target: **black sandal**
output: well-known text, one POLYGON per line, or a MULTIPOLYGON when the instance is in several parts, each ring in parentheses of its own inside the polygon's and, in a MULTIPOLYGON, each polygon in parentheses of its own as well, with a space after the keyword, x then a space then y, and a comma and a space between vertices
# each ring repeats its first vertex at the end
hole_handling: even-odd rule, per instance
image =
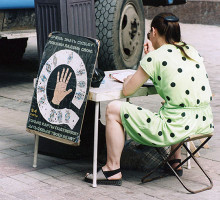
MULTIPOLYGON (((102 168, 100 168, 97 173, 97 184, 107 185, 111 185, 120 186, 122 185, 122 178, 120 179, 108 180, 108 178, 122 171, 121 170, 120 168, 115 170, 109 171, 103 171, 102 168)), ((93 174, 87 174, 85 177, 85 181, 91 183, 93 183, 93 174)))
MULTIPOLYGON (((171 175, 175 175, 168 165, 167 164, 164 166, 164 170, 170 174, 171 175)), ((181 159, 174 159, 167 162, 172 166, 174 163, 181 163, 181 159)), ((182 176, 183 174, 183 169, 178 169, 180 170, 175 169, 177 170, 174 169, 174 170, 177 174, 178 176, 182 176)))

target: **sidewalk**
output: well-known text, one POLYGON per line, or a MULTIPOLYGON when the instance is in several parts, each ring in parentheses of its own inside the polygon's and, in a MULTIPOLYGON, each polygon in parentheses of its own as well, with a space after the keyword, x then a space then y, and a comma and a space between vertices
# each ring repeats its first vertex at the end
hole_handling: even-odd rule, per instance
MULTIPOLYGON (((25 131, 27 118, 33 91, 33 77, 36 77, 37 67, 36 37, 29 40, 28 49, 24 59, 24 62, 10 70, 5 66, 1 66, 0 79, 0 177, 0 200, 93 200, 121 200, 144 199, 151 200, 155 199, 166 200, 192 200, 196 199, 205 200, 216 200, 220 199, 220 137, 219 133, 220 129, 220 64, 219 60, 220 50, 220 27, 215 26, 192 24, 182 24, 182 36, 184 41, 195 46, 204 58, 212 90, 215 96, 211 105, 213 109, 215 129, 215 134, 209 143, 210 149, 202 149, 199 160, 212 178, 214 185, 213 189, 194 195, 190 194, 183 188, 175 177, 169 177, 154 181, 149 183, 141 184, 140 180, 144 173, 139 171, 131 170, 123 170, 123 183, 121 187, 111 186, 99 186, 93 189, 91 185, 83 181, 85 173, 92 171, 92 161, 87 159, 71 160, 66 160, 43 155, 39 155, 38 160, 38 166, 36 169, 32 167, 33 160, 34 140, 34 135, 30 134, 25 131), (27 68, 33 66, 35 70, 32 71, 27 68)), ((161 100, 158 95, 139 98, 135 98, 131 99, 132 102, 151 109, 156 112, 160 106, 161 100)), ((204 183, 195 167, 192 161, 192 170, 184 169, 183 180, 192 185, 192 178, 200 183, 204 183)), ((102 122, 104 123, 104 116, 106 103, 101 105, 102 122)), ((148 32, 149 21, 147 21, 146 28, 148 32)))

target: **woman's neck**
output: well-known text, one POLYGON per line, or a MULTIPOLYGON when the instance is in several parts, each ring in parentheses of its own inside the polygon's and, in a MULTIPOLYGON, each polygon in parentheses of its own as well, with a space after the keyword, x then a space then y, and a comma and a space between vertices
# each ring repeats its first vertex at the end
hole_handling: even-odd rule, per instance
POLYGON ((159 37, 157 40, 156 49, 158 49, 159 48, 165 44, 167 44, 166 39, 165 41, 165 37, 159 37))

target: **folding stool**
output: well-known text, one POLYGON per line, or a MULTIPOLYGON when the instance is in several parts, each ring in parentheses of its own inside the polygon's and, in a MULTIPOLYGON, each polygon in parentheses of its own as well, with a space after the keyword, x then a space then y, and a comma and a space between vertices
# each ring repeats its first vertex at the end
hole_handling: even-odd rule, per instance
POLYGON ((178 179, 185 189, 191 193, 196 193, 211 189, 213 187, 213 183, 211 179, 204 170, 197 160, 194 155, 210 140, 213 135, 213 133, 209 133, 211 134, 198 134, 188 137, 181 142, 179 144, 172 152, 170 152, 169 156, 165 155, 164 156, 164 152, 161 152, 160 148, 156 148, 156 149, 162 158, 163 160, 161 163, 146 175, 141 179, 142 183, 148 182, 156 179, 164 177, 165 176, 160 176, 152 178, 149 178, 151 174, 153 174, 158 169, 164 165, 166 164, 175 175, 177 179, 178 179), (197 190, 192 190, 185 185, 182 180, 175 171, 177 169, 190 159, 191 158, 192 158, 203 173, 206 176, 210 183, 210 185, 204 188, 197 190), (179 165, 178 164, 174 170, 169 163, 170 158, 174 155, 174 154, 182 145, 186 150, 187 151, 189 156, 187 156, 179 165), (199 139, 203 139, 206 138, 192 153, 190 150, 185 143, 199 139))

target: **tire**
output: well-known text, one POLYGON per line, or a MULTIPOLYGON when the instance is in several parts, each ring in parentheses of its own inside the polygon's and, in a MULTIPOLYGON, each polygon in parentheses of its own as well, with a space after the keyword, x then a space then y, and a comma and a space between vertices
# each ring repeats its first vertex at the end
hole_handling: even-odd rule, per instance
POLYGON ((142 55, 143 49, 145 25, 145 20, 143 7, 142 0, 97 0, 95 3, 96 29, 96 34, 101 43, 98 60, 98 64, 101 69, 105 71, 111 70, 122 69, 136 69, 142 55))
POLYGON ((24 53, 27 46, 27 42, 28 38, 14 39, 10 39, 10 40, 3 38, 4 39, 0 39, 0 63, 14 63, 19 62, 22 58, 24 53))

